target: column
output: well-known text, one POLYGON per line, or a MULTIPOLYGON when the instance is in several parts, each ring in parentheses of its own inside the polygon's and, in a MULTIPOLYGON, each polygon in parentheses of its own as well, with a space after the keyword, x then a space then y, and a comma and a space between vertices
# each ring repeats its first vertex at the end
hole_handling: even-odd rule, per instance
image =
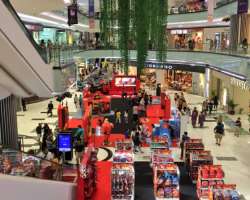
POLYGON ((9 94, 4 90, 0 87, 0 136, 0 144, 4 145, 3 146, 3 147, 8 148, 17 149, 18 145, 18 140, 17 125, 16 106, 16 101, 15 97, 9 94), (5 95, 8 94, 7 96, 5 95))

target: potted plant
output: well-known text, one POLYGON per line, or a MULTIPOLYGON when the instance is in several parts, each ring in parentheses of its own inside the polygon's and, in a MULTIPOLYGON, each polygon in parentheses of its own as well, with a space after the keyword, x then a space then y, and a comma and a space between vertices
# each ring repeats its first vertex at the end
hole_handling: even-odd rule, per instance
POLYGON ((228 101, 228 113, 234 115, 235 113, 235 109, 238 105, 237 103, 236 105, 232 99, 228 101))

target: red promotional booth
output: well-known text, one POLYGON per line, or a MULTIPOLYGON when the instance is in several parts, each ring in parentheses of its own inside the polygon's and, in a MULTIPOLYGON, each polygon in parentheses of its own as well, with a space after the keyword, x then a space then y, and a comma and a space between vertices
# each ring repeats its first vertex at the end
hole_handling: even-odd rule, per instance
POLYGON ((164 118, 166 119, 170 119, 171 117, 171 102, 170 97, 165 94, 166 93, 161 93, 161 107, 164 111, 164 118))
POLYGON ((128 95, 133 95, 134 93, 138 93, 138 92, 140 88, 140 80, 135 76, 114 76, 113 80, 108 84, 103 86, 103 91, 108 94, 111 95, 122 95, 122 93, 126 93, 128 95))

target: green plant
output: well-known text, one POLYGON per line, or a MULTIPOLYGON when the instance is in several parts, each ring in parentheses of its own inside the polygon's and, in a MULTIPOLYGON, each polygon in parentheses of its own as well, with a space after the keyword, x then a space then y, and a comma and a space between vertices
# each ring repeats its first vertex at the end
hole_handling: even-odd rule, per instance
POLYGON ((235 104, 233 99, 229 100, 227 104, 228 104, 228 113, 231 114, 235 114, 235 109, 238 105, 239 104, 235 104))
POLYGON ((239 114, 242 114, 244 110, 245 109, 241 108, 239 110, 239 114))
POLYGON ((122 60, 122 64, 125 74, 128 74, 128 68, 129 56, 129 52, 128 48, 129 42, 130 22, 130 2, 129 0, 123 1, 125 0, 118 0, 118 30, 119 44, 119 48, 121 52, 122 60))

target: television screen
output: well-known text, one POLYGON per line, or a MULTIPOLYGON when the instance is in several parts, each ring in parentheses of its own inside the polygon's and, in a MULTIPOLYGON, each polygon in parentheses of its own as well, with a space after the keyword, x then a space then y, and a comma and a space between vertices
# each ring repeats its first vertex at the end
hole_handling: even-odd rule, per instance
POLYGON ((119 87, 123 87, 121 86, 127 87, 136 86, 136 78, 134 77, 119 77, 115 78, 115 85, 119 87))
POLYGON ((72 149, 72 137, 71 133, 59 133, 58 136, 58 150, 61 152, 70 152, 72 149))

